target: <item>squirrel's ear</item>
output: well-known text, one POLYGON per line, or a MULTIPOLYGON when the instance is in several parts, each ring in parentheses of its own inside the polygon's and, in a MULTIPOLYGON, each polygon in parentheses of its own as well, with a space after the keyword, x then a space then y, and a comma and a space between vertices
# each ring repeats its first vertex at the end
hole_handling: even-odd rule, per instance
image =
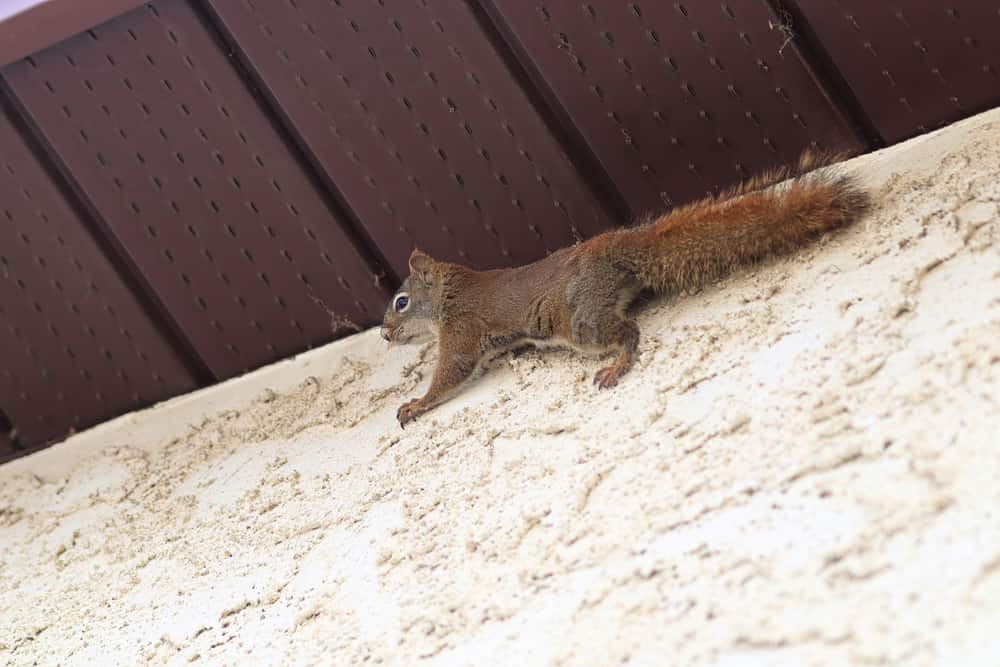
POLYGON ((409 259, 409 267, 412 275, 418 278, 427 285, 433 284, 433 268, 435 261, 429 256, 417 249, 414 249, 409 259))

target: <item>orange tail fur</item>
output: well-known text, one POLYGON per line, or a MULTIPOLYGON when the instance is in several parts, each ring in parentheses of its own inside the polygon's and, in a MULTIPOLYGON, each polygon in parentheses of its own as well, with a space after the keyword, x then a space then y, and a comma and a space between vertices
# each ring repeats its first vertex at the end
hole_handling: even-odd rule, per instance
POLYGON ((644 286, 663 292, 696 287, 721 276, 737 267, 802 246, 822 233, 852 223, 870 207, 870 196, 852 177, 824 172, 805 173, 831 163, 837 157, 805 154, 796 169, 779 169, 760 176, 722 195, 678 208, 649 224, 615 233, 609 249, 616 262, 626 266, 644 286), (790 176, 796 176, 793 180, 777 184, 790 176))

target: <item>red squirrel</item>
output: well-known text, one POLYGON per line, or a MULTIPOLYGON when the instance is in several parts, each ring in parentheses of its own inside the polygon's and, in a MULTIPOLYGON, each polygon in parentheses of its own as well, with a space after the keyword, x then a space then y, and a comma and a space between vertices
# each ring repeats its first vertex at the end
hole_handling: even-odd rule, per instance
POLYGON ((525 344, 566 346, 590 353, 617 352, 611 364, 595 373, 594 382, 600 389, 613 387, 635 362, 640 329, 625 311, 642 290, 667 293, 698 287, 736 268, 800 246, 824 232, 849 224, 869 209, 870 197, 852 176, 813 170, 833 164, 839 157, 806 152, 796 166, 773 169, 717 196, 679 207, 650 222, 636 226, 611 230, 524 266, 484 271, 436 260, 415 248, 409 259, 410 274, 388 304, 380 333, 389 343, 409 343, 433 333, 438 339, 438 361, 427 393, 400 406, 396 416, 402 427, 448 399, 475 373, 483 361, 496 354, 525 344))

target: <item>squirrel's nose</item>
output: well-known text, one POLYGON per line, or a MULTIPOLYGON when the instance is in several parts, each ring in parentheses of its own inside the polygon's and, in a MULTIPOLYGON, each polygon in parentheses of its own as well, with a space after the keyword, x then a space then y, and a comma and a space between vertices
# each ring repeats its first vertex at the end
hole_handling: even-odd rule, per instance
POLYGON ((384 327, 383 326, 380 330, 380 334, 382 338, 386 341, 390 341, 388 330, 384 327))

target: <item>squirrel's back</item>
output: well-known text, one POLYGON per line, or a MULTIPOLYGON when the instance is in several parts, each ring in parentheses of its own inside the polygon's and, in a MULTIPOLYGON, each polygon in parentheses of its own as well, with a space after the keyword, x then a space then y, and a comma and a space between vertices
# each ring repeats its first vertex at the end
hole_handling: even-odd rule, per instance
POLYGON ((856 221, 870 206, 870 197, 852 176, 834 173, 829 170, 812 171, 836 161, 837 156, 806 153, 795 168, 772 170, 721 195, 677 208, 652 222, 638 227, 608 233, 592 240, 593 250, 601 252, 614 264, 629 271, 644 286, 662 292, 697 287, 740 266, 802 246, 820 234, 856 221))

